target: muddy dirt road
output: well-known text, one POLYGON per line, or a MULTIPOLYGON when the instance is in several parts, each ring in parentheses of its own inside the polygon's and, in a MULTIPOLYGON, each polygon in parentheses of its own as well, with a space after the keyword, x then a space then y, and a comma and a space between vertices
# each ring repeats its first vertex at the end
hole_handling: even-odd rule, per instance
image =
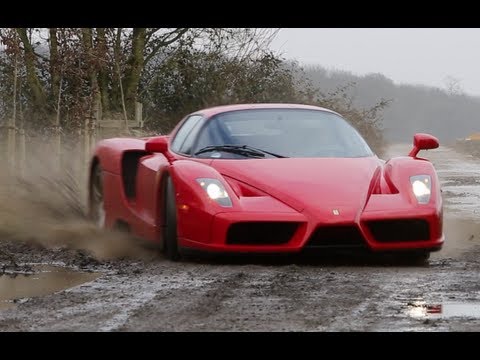
MULTIPOLYGON (((433 254, 428 266, 404 266, 374 263, 363 260, 273 261, 252 259, 211 261, 203 260, 173 263, 153 254, 132 259, 96 260, 86 251, 59 246, 45 248, 35 243, 0 242, 0 270, 6 274, 0 277, 0 331, 480 331, 480 223, 478 219, 480 206, 480 160, 466 157, 446 147, 423 154, 432 160, 437 168, 443 185, 447 242, 443 250, 433 254)), ((410 146, 394 146, 389 150, 392 155, 406 154, 410 146)))

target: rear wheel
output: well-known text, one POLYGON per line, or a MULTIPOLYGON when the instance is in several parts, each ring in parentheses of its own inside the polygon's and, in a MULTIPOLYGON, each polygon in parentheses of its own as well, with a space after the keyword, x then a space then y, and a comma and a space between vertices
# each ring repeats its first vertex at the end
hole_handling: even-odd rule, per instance
POLYGON ((177 214, 176 207, 175 192, 172 180, 169 176, 166 181, 165 190, 165 216, 164 241, 164 252, 166 257, 170 260, 174 261, 178 261, 180 258, 178 247, 177 222, 177 214))
POLYGON ((105 219, 106 215, 104 205, 103 179, 102 172, 100 165, 97 164, 92 171, 91 177, 90 188, 90 194, 89 215, 92 221, 100 228, 105 228, 105 219))

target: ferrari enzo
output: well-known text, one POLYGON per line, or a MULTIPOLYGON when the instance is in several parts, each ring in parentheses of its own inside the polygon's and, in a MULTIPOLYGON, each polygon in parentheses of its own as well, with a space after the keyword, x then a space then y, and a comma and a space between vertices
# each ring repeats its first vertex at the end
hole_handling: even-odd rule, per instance
POLYGON ((414 136, 413 147, 408 155, 384 161, 378 158, 358 132, 339 113, 320 107, 291 104, 247 104, 214 107, 198 111, 185 117, 170 134, 145 138, 115 138, 102 140, 96 146, 90 165, 89 190, 89 215, 100 227, 124 229, 141 238, 157 243, 169 259, 176 260, 189 251, 224 253, 298 253, 314 249, 322 253, 331 249, 362 250, 371 253, 395 253, 417 259, 428 259, 430 252, 441 249, 444 241, 442 226, 443 211, 440 185, 434 166, 426 159, 417 156, 418 151, 437 148, 440 144, 434 136, 420 133, 414 136))

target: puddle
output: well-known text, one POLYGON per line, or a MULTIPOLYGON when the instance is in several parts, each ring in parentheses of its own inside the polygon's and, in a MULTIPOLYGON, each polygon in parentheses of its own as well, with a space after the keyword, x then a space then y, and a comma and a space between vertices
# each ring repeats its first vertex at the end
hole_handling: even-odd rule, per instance
POLYGON ((409 316, 417 318, 446 318, 457 317, 476 318, 480 318, 480 302, 474 302, 469 303, 465 302, 449 302, 434 304, 428 304, 422 301, 419 301, 408 304, 407 313, 409 316))
POLYGON ((15 306, 14 300, 19 299, 43 296, 63 290, 94 280, 102 274, 97 273, 83 272, 78 272, 67 268, 55 266, 36 266, 33 273, 12 274, 0 275, 0 310, 15 306))

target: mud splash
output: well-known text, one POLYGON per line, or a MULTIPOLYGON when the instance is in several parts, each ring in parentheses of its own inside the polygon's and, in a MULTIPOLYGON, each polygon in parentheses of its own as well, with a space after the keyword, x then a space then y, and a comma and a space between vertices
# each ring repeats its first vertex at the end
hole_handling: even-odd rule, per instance
POLYGON ((35 271, 21 274, 17 273, 5 274, 0 276, 0 310, 15 306, 15 301, 21 299, 43 296, 63 290, 88 282, 93 281, 102 274, 91 272, 78 272, 63 267, 49 266, 34 266, 35 271))
MULTIPOLYGON (((22 176, 10 175, 6 172, 0 172, 0 246, 3 241, 14 241, 47 248, 65 248, 77 250, 83 250, 99 261, 123 258, 132 258, 146 260, 153 259, 158 253, 146 248, 145 244, 127 234, 99 229, 86 218, 86 196, 87 192, 86 167, 78 154, 65 149, 63 156, 68 164, 59 170, 55 170, 49 152, 39 151, 27 172, 22 176)), ((2 252, 0 248, 0 263, 2 259, 2 252)), ((10 254, 14 259, 16 254, 10 254)))
MULTIPOLYGON (((110 231, 99 229, 81 214, 61 212, 61 206, 58 207, 60 213, 58 213, 53 198, 43 200, 34 194, 30 197, 9 196, 7 201, 0 193, 0 241, 4 240, 20 242, 32 245, 39 245, 46 248, 65 248, 77 250, 84 250, 99 261, 123 258, 151 259, 157 255, 146 248, 144 243, 128 234, 116 231, 110 231)), ((10 254, 15 258, 14 254, 10 254)))
POLYGON ((472 220, 460 218, 454 214, 452 214, 452 210, 447 209, 445 213, 444 224, 445 241, 441 251, 432 253, 433 258, 444 257, 453 257, 455 258, 461 256, 464 252, 473 247, 480 245, 480 222, 473 222, 472 220))

